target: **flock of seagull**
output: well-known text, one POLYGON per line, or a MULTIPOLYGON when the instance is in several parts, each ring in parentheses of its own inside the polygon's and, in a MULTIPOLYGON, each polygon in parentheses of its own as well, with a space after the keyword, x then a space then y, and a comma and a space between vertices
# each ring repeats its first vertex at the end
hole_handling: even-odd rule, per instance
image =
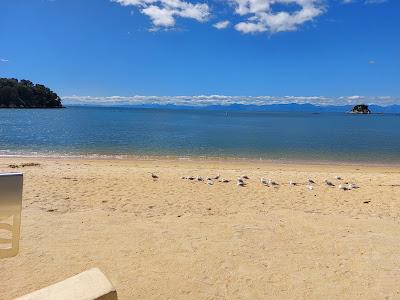
MULTIPOLYGON (((194 177, 196 176, 182 176, 181 179, 185 180, 203 182, 207 183, 209 185, 214 185, 214 182, 217 181, 223 183, 228 183, 232 181, 226 178, 222 178, 218 174, 217 176, 209 177, 204 178, 200 176, 194 177)), ((360 188, 359 186, 353 183, 348 182, 344 182, 340 176, 336 176, 335 180, 339 182, 338 187, 341 190, 346 191, 360 188)), ((261 177, 259 182, 263 185, 268 187, 273 186, 279 186, 280 184, 275 181, 267 178, 261 177)), ((246 175, 242 175, 236 178, 236 182, 237 186, 241 187, 245 187, 247 184, 247 180, 251 179, 246 175)), ((313 179, 309 178, 306 183, 306 185, 309 190, 313 190, 315 185, 318 184, 313 179)), ((331 181, 326 179, 322 182, 329 187, 333 187, 337 186, 331 181)), ((292 181, 289 181, 289 186, 293 186, 304 185, 304 183, 300 183, 292 181)), ((159 179, 159 176, 153 173, 150 173, 153 180, 159 179)))

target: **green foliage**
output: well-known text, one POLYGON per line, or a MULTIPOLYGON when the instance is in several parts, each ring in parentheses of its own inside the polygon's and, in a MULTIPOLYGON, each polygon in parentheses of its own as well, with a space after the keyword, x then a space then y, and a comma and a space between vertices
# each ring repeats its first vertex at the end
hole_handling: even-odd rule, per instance
POLYGON ((362 114, 369 114, 372 112, 369 109, 368 105, 361 104, 359 105, 355 105, 352 110, 353 113, 362 114))
POLYGON ((27 80, 22 80, 18 81, 17 79, 0 78, 0 108, 62 108, 61 100, 59 96, 48 88, 40 84, 34 84, 27 80))

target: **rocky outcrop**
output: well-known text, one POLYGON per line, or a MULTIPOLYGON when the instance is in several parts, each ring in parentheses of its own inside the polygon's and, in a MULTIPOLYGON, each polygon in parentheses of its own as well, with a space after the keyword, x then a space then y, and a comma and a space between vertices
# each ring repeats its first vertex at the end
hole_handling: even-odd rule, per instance
POLYGON ((351 113, 358 114, 370 114, 371 112, 368 107, 368 105, 361 104, 359 105, 355 105, 352 110, 351 113))

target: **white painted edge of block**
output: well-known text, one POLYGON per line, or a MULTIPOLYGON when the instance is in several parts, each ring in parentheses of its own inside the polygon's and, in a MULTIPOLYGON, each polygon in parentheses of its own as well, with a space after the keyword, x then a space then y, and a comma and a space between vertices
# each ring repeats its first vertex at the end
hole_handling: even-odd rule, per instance
POLYGON ((114 287, 108 278, 97 268, 93 268, 76 275, 65 280, 36 291, 21 297, 14 299, 17 300, 55 300, 53 299, 62 300, 90 300, 94 299, 109 300, 117 300, 117 293, 114 287))

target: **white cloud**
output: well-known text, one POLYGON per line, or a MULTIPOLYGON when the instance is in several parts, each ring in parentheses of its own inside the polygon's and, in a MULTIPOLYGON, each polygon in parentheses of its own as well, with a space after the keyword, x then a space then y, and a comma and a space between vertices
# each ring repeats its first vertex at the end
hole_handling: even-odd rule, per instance
POLYGON ((221 21, 214 24, 213 27, 215 27, 217 29, 223 29, 227 28, 230 24, 230 21, 226 20, 225 21, 221 21))
POLYGON ((246 21, 241 22, 235 25, 236 30, 244 33, 269 32, 274 33, 286 31, 292 31, 297 30, 300 25, 314 19, 324 13, 325 8, 320 0, 233 0, 235 5, 235 13, 241 16, 248 16, 246 21), (274 6, 279 5, 284 10, 276 10, 274 6), (297 9, 293 10, 294 5, 297 9))
MULTIPOLYGON (((264 32, 275 33, 289 31, 296 31, 303 25, 308 22, 312 22, 326 12, 328 0, 223 0, 226 5, 233 7, 234 19, 240 18, 234 26, 237 31, 244 33, 260 33, 264 32)), ((210 9, 207 3, 192 3, 187 0, 109 0, 124 6, 133 6, 138 8, 140 12, 148 16, 151 20, 154 26, 151 30, 155 31, 161 28, 173 28, 176 24, 176 18, 186 18, 202 22, 207 21, 210 16, 210 9)), ((366 4, 375 4, 387 2, 387 0, 334 0, 346 4, 360 2, 366 4)), ((213 27, 220 29, 228 28, 232 21, 227 19, 213 24, 213 27)), ((204 0, 190 0, 193 1, 206 1, 204 0)))
POLYGON ((387 0, 365 0, 365 2, 363 3, 368 4, 381 4, 387 2, 387 0))
POLYGON ((8 59, 0 58, 0 62, 4 62, 5 63, 10 61, 8 59))
POLYGON ((75 104, 98 105, 110 106, 115 105, 142 105, 151 104, 166 105, 170 104, 182 106, 195 106, 224 105, 242 104, 243 105, 261 105, 284 104, 289 104, 293 103, 300 104, 311 104, 324 106, 329 105, 353 105, 362 103, 369 104, 376 104, 384 106, 395 104, 400 104, 400 97, 380 96, 376 97, 354 96, 331 97, 319 96, 285 96, 281 97, 273 96, 236 96, 214 95, 184 96, 142 96, 138 95, 132 96, 62 96, 63 102, 67 105, 75 104))
POLYGON ((193 19, 200 22, 203 22, 207 20, 210 14, 208 5, 204 3, 198 3, 194 4, 179 0, 111 0, 125 6, 134 6, 138 7, 140 11, 151 19, 154 26, 159 27, 174 27, 176 22, 175 18, 178 17, 193 19))
POLYGON ((360 2, 364 4, 381 4, 386 2, 389 0, 361 0, 363 1, 359 0, 342 0, 342 3, 345 4, 349 4, 353 3, 360 2))

